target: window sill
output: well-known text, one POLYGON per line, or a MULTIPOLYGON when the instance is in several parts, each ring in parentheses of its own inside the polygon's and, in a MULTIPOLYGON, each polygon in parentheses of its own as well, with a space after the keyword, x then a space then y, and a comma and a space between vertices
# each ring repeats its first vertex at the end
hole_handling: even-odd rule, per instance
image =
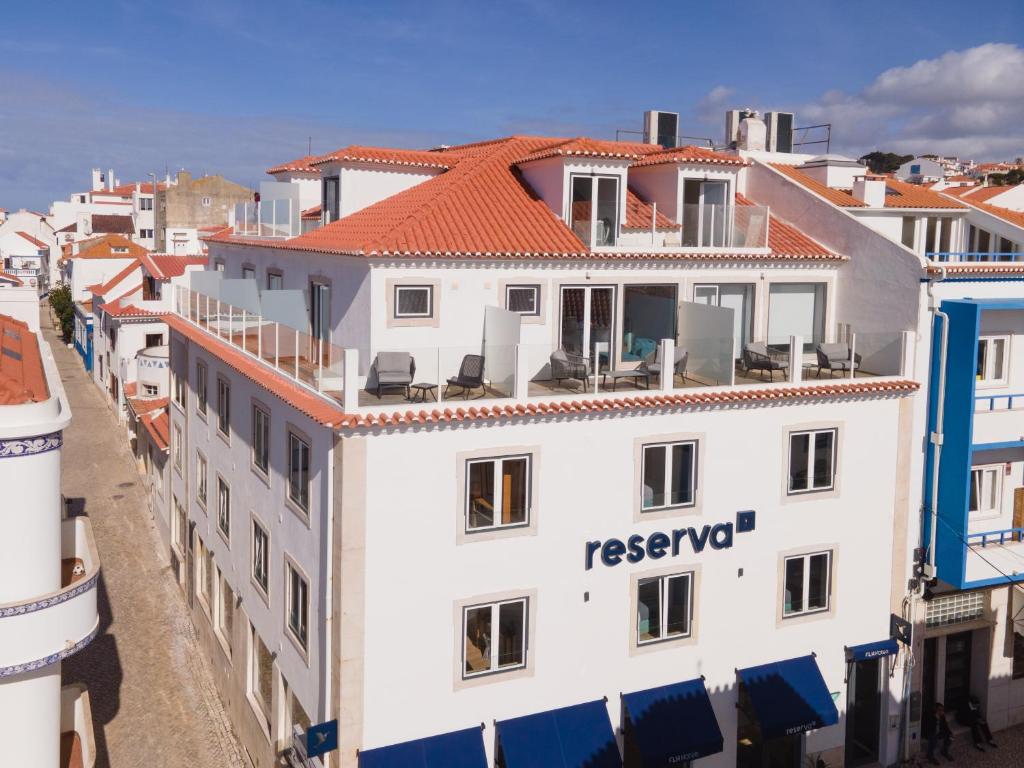
POLYGON ((230 552, 231 546, 230 539, 229 535, 224 532, 218 523, 216 527, 217 534, 224 543, 230 552))
POLYGON ((307 667, 309 666, 309 662, 308 649, 303 647, 299 640, 296 638, 291 629, 286 622, 285 633, 291 644, 307 667))
POLYGON ((294 515, 300 519, 307 529, 311 529, 311 520, 309 512, 303 509, 297 504, 291 500, 286 491, 285 498, 285 504, 287 508, 291 510, 294 515))
POLYGON ((271 718, 263 712, 262 708, 256 701, 251 691, 246 691, 246 698, 249 704, 261 730, 269 743, 271 742, 270 721, 271 718))
POLYGON ((537 535, 536 524, 531 511, 531 518, 530 522, 514 525, 485 527, 470 529, 464 527, 460 528, 457 544, 467 544, 476 542, 491 541, 502 539, 537 535))
POLYGON ((255 578, 250 573, 250 583, 267 608, 270 608, 270 600, 269 595, 255 578))

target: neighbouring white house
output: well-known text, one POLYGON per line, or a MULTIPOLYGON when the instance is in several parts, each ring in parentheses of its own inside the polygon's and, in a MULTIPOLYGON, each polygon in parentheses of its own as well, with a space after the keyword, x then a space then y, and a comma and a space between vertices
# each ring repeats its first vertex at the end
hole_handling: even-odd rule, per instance
POLYGON ((96 750, 88 690, 82 685, 61 686, 61 662, 90 643, 100 629, 97 602, 100 561, 87 516, 67 517, 60 490, 63 433, 72 417, 56 364, 42 336, 25 323, 2 314, 6 308, 5 289, 0 289, 0 458, 0 485, 4 492, 3 514, 0 518, 0 713, 0 764, 22 766, 95 765, 96 750))
POLYGON ((19 276, 27 278, 26 282, 31 283, 34 279, 38 288, 42 290, 59 282, 59 271, 57 260, 60 253, 54 231, 45 214, 23 209, 12 212, 7 212, 0 224, 0 264, 5 263, 10 256, 12 261, 20 263, 23 259, 27 265, 27 271, 19 276), (37 270, 37 274, 30 274, 33 269, 37 270))

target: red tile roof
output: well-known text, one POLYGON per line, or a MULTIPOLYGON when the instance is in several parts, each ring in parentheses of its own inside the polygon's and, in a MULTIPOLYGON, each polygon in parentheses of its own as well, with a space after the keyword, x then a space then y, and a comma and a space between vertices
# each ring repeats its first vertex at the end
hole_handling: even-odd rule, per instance
POLYGON ((99 309, 113 317, 130 319, 131 318, 145 318, 162 319, 162 313, 141 309, 131 303, 126 303, 123 298, 108 302, 100 305, 99 309))
POLYGON ((555 140, 557 143, 532 151, 514 161, 516 165, 553 157, 584 157, 631 160, 637 160, 645 154, 660 149, 655 145, 599 140, 583 137, 578 137, 573 139, 555 140))
POLYGON ((320 173, 319 169, 314 167, 313 163, 321 159, 321 156, 315 155, 308 155, 297 159, 280 164, 266 170, 267 175, 273 175, 286 172, 300 172, 316 174, 320 173))
POLYGON ((18 277, 12 274, 10 274, 0 269, 0 281, 10 282, 12 284, 18 286, 23 285, 23 281, 18 277))
POLYGON ((93 232, 98 233, 119 234, 134 235, 135 231, 135 227, 131 216, 107 214, 93 214, 91 218, 93 232))
POLYGON ((359 163, 377 163, 382 164, 446 169, 450 167, 449 158, 441 151, 427 150, 417 150, 351 145, 324 155, 311 161, 310 166, 316 166, 330 162, 359 163))
POLYGON ((73 222, 60 229, 56 230, 57 233, 70 233, 77 232, 77 222, 73 222))
POLYGON ((163 317, 171 330, 184 336, 251 381, 321 424, 330 427, 338 425, 344 413, 338 405, 328 401, 245 353, 193 325, 177 315, 169 314, 163 317))
POLYGON ((156 415, 149 413, 143 414, 140 419, 152 441, 161 451, 167 451, 169 447, 169 415, 166 407, 156 415))
POLYGON ((86 287, 86 290, 95 295, 101 297, 115 288, 123 281, 129 277, 133 272, 141 267, 140 260, 134 260, 113 277, 101 284, 86 287))
MULTIPOLYGON (((954 200, 920 185, 909 184, 892 178, 885 178, 886 192, 884 207, 891 208, 964 209, 963 205, 954 200)), ((794 166, 772 163, 771 167, 836 205, 842 207, 866 207, 866 204, 856 199, 849 190, 833 188, 819 182, 794 166)))
MULTIPOLYGON (((768 245, 773 254, 801 258, 844 259, 805 234, 792 225, 769 212, 768 245)), ((742 195, 736 194, 736 203, 741 206, 754 204, 742 195)))
POLYGON ((50 397, 37 336, 24 322, 5 315, 0 315, 0 405, 16 405, 46 401, 50 397))
POLYGON ((38 248, 44 250, 48 250, 49 246, 43 242, 23 231, 17 231, 16 233, 24 239, 38 248))
POLYGON ((137 382, 128 382, 123 385, 123 392, 126 397, 135 397, 137 390, 137 382))
POLYGON ((80 242, 78 254, 72 254, 67 258, 99 258, 103 259, 118 258, 138 258, 143 254, 149 252, 146 248, 131 241, 121 235, 112 234, 97 237, 80 242), (122 248, 127 250, 123 253, 115 253, 112 248, 122 248))
POLYGON ((321 219, 322 207, 319 203, 318 205, 306 209, 301 212, 301 220, 317 220, 321 219))
MULTIPOLYGON (((649 230, 651 226, 651 220, 654 213, 654 206, 641 198, 634 190, 627 188, 626 209, 626 219, 622 227, 624 229, 649 230)), ((656 214, 656 229, 677 229, 681 226, 675 223, 672 219, 666 216, 659 210, 656 214)))
MULTIPOLYGON (((169 403, 169 398, 165 397, 161 398, 138 398, 129 396, 127 385, 126 384, 124 391, 128 405, 137 417, 152 413, 154 411, 165 409, 169 403)), ((136 382, 131 383, 136 385, 136 382)))
POLYGON ((206 267, 209 259, 205 256, 185 256, 163 253, 148 253, 140 255, 139 259, 148 274, 158 280, 163 281, 183 275, 189 266, 195 266, 206 267))
POLYGON ((920 386, 917 382, 906 380, 875 380, 866 379, 853 382, 770 388, 744 389, 735 388, 723 391, 705 392, 698 389, 688 390, 684 393, 645 395, 634 397, 613 397, 589 400, 571 400, 475 407, 454 407, 345 415, 340 426, 346 428, 371 428, 401 425, 479 420, 500 420, 614 411, 632 409, 657 409, 696 406, 715 406, 794 399, 803 400, 821 400, 857 395, 900 396, 916 391, 920 386))
POLYGON ((975 202, 970 198, 965 198, 965 202, 980 210, 992 215, 1018 227, 1024 227, 1024 212, 1015 211, 992 204, 981 202, 975 202))
POLYGON ((737 155, 731 155, 692 145, 668 149, 656 148, 656 151, 648 153, 634 164, 634 168, 668 163, 728 165, 741 166, 749 165, 748 161, 737 155))
MULTIPOLYGON (((112 192, 106 192, 106 194, 113 194, 125 197, 130 197, 135 193, 136 183, 131 182, 115 186, 112 192)), ((151 182, 139 182, 140 194, 153 195, 153 186, 151 182)), ((167 189, 167 183, 161 182, 157 186, 158 192, 167 189)), ((103 194, 104 190, 95 190, 95 194, 103 194)))
MULTIPOLYGON (((981 202, 987 202, 993 198, 1010 191, 1014 189, 1014 186, 989 186, 985 187, 977 186, 964 188, 964 191, 958 193, 961 200, 970 204, 981 202)), ((942 192, 951 192, 953 189, 947 189, 942 192)))

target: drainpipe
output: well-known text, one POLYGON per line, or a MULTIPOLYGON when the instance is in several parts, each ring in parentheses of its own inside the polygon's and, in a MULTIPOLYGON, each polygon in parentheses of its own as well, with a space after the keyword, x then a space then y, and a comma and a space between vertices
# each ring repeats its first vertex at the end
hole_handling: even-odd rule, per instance
MULTIPOLYGON (((944 400, 946 381, 946 363, 948 343, 948 330, 949 320, 948 315, 940 310, 933 292, 934 280, 929 278, 927 292, 929 303, 929 311, 936 319, 941 319, 942 327, 939 360, 939 369, 938 388, 936 393, 937 401, 935 430, 931 432, 929 439, 933 447, 933 462, 931 470, 931 501, 928 513, 931 518, 930 535, 926 561, 923 568, 923 575, 930 579, 935 578, 935 549, 938 520, 937 515, 937 503, 939 476, 939 465, 943 440, 944 400)), ((941 273, 938 283, 946 279, 946 267, 940 265, 941 273)))

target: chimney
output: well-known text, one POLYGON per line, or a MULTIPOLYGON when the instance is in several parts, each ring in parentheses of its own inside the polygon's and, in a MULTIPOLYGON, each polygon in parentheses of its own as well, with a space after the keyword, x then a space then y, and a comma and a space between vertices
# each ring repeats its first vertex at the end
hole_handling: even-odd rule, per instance
POLYGON ((91 186, 91 191, 98 191, 104 189, 104 177, 100 169, 96 168, 93 168, 91 173, 92 177, 91 186))
POLYGON ((765 123, 754 113, 740 121, 737 145, 737 149, 751 151, 762 151, 766 149, 767 131, 765 123))
POLYGON ((108 171, 106 179, 107 183, 107 191, 113 191, 115 184, 114 171, 111 167, 108 171))
POLYGON ((867 174, 863 176, 855 177, 852 190, 854 198, 870 207, 877 208, 885 207, 886 187, 885 176, 867 174))

